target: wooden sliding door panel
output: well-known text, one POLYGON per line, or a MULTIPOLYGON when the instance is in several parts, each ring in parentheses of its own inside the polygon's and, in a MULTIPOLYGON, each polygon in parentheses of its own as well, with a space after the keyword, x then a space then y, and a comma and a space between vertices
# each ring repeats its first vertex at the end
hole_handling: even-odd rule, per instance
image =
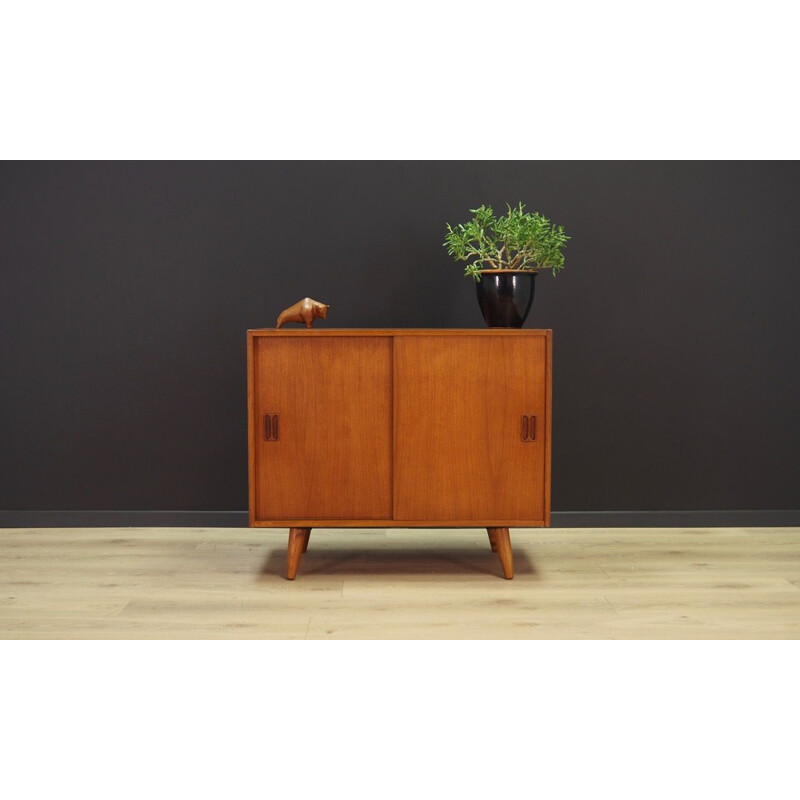
POLYGON ((545 520, 545 468, 547 428, 546 401, 547 340, 544 336, 486 334, 463 336, 396 336, 395 341, 395 415, 394 516, 395 520, 545 520))
POLYGON ((253 339, 253 433, 255 481, 255 520, 308 519, 389 519, 392 512, 392 337, 296 337, 266 336, 253 339))

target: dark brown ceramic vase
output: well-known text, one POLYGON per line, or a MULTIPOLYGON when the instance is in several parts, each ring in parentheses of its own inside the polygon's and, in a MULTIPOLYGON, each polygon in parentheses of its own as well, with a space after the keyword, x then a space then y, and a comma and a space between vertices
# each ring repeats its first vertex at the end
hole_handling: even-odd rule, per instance
POLYGON ((488 327, 507 328, 521 328, 527 317, 534 300, 536 272, 515 270, 482 270, 480 279, 476 284, 479 305, 485 321, 488 327))

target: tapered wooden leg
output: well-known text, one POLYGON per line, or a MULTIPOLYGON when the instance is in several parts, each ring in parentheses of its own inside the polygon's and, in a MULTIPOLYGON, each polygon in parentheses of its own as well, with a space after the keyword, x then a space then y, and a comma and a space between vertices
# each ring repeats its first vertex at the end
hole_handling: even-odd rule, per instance
POLYGON ((305 553, 307 550, 310 537, 311 528, 306 528, 304 536, 303 548, 302 552, 305 553))
POLYGON ((290 528, 287 553, 287 577, 290 581, 295 579, 300 559, 310 536, 310 528, 290 528))
POLYGON ((504 576, 507 579, 512 579, 514 575, 513 564, 513 554, 510 541, 509 528, 488 528, 490 541, 493 533, 504 576))
POLYGON ((495 532, 494 534, 495 529, 491 528, 487 528, 491 548, 493 552, 497 552, 497 548, 496 537, 495 532))

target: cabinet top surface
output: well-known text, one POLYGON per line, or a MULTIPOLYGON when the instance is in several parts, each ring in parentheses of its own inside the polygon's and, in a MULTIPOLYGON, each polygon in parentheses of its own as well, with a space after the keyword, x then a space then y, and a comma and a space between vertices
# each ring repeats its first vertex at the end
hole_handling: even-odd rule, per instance
POLYGON ((256 336, 301 336, 305 337, 324 336, 412 336, 416 335, 433 336, 464 335, 520 336, 546 336, 553 332, 548 329, 458 328, 324 328, 316 329, 296 328, 288 329, 262 328, 248 330, 249 334, 256 336))

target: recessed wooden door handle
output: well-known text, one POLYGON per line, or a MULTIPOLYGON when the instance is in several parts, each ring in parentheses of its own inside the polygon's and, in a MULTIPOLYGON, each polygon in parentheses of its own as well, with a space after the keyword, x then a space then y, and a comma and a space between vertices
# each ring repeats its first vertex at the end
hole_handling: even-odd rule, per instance
POLYGON ((266 414, 264 417, 264 439, 267 441, 277 441, 279 438, 279 419, 278 414, 266 414))
POLYGON ((525 442, 531 442, 536 440, 536 415, 526 415, 522 415, 521 432, 521 439, 525 442))

